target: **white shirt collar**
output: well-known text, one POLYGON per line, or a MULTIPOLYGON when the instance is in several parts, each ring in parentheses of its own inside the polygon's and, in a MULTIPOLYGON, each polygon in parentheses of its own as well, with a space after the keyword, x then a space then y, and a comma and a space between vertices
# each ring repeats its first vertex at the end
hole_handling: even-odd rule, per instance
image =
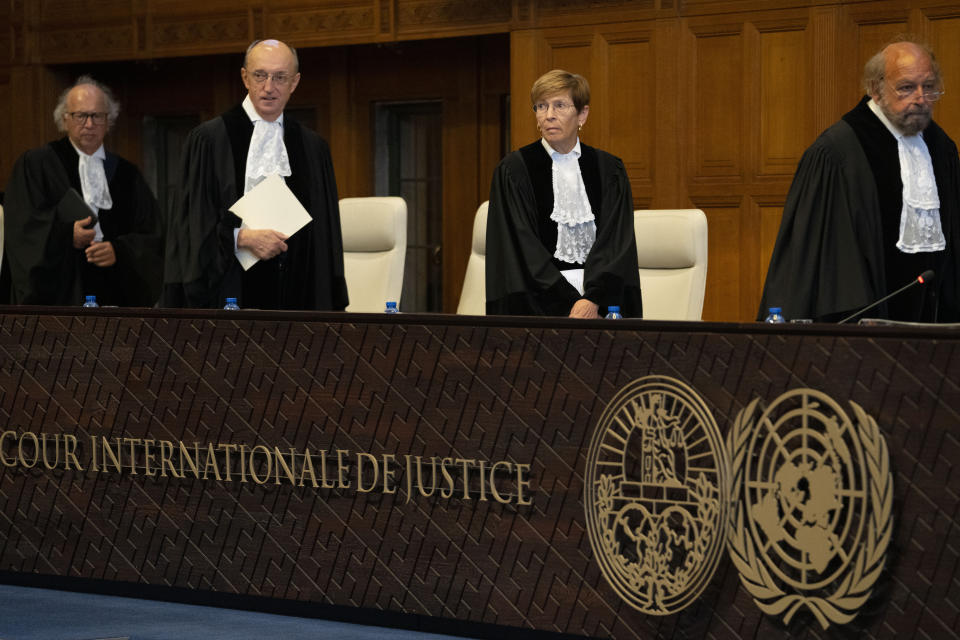
MULTIPOLYGON (((249 93, 242 102, 242 107, 252 123, 264 119, 259 115, 253 105, 249 95, 249 93)), ((281 113, 277 119, 276 122, 283 126, 283 113, 281 113)))
MULTIPOLYGON (((906 135, 898 129, 886 116, 878 104, 871 98, 867 104, 871 110, 891 133, 895 138, 900 139, 906 135)), ((922 137, 922 131, 918 134, 922 137)))
POLYGON ((573 148, 568 154, 562 154, 556 150, 542 137, 541 140, 543 146, 547 152, 551 157, 558 156, 563 157, 571 154, 575 154, 575 157, 579 158, 581 154, 579 136, 573 148))
POLYGON ((104 161, 106 158, 104 145, 102 143, 100 146, 93 154, 87 154, 81 150, 70 139, 70 143, 78 154, 87 155, 91 157, 98 158, 104 161))

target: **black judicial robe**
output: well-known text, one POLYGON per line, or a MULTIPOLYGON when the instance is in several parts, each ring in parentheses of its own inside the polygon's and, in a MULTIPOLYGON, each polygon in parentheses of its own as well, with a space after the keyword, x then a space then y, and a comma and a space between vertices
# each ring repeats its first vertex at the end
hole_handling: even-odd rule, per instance
POLYGON ((328 145, 320 136, 285 115, 283 129, 292 175, 284 180, 313 219, 287 241, 288 251, 272 259, 260 261, 245 272, 234 255, 234 231, 242 221, 228 210, 243 194, 246 160, 254 126, 240 104, 219 117, 201 124, 191 132, 185 145, 178 204, 168 220, 167 271, 163 304, 167 306, 222 308, 225 297, 237 297, 240 307, 262 309, 322 310, 342 310, 348 305, 337 192, 332 161, 328 145))
POLYGON ((98 212, 104 240, 112 242, 117 262, 111 267, 97 267, 87 262, 83 251, 73 248, 73 219, 65 215, 66 195, 71 187, 80 194, 79 155, 65 136, 40 148, 28 151, 17 160, 7 187, 4 212, 5 251, 12 282, 10 301, 16 304, 77 305, 83 303, 83 295, 96 295, 100 305, 151 306, 157 302, 163 277, 163 245, 160 213, 155 199, 136 166, 107 151, 104 167, 114 207, 98 212))
POLYGON ((937 273, 932 284, 914 288, 867 312, 865 316, 907 321, 950 322, 960 320, 958 245, 960 241, 960 167, 956 145, 934 121, 922 133, 931 155, 941 204, 940 215, 947 246, 945 251, 907 254, 896 249, 902 203, 902 185, 896 139, 870 110, 865 96, 858 105, 819 137, 803 155, 788 194, 764 288, 758 319, 766 317, 768 307, 781 306, 786 319, 805 318, 835 322, 908 283, 928 268, 937 273))
POLYGON ((580 169, 597 228, 596 240, 583 265, 569 264, 554 258, 557 241, 557 223, 549 219, 553 210, 552 159, 539 140, 509 154, 500 162, 493 176, 489 203, 486 242, 486 314, 567 316, 580 295, 559 272, 563 269, 584 268, 584 297, 599 305, 600 316, 605 315, 607 306, 618 305, 624 317, 642 317, 642 306, 634 229, 631 187, 622 161, 615 156, 581 143, 580 169))

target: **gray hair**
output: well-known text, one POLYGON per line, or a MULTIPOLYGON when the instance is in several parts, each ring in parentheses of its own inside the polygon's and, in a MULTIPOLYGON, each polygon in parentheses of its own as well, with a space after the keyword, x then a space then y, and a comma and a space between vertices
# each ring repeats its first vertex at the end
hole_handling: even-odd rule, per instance
POLYGON ((272 45, 277 44, 282 44, 287 47, 293 56, 294 66, 294 72, 299 74, 299 61, 296 49, 284 42, 274 39, 256 39, 247 48, 244 55, 243 64, 243 68, 247 68, 247 65, 249 54, 254 47, 262 43, 267 43, 272 45))
POLYGON ((94 87, 101 91, 104 96, 107 103, 108 123, 108 129, 112 127, 119 115, 120 109, 120 104, 115 98, 111 89, 105 85, 97 81, 87 74, 78 77, 74 84, 63 91, 60 96, 53 112, 53 117, 57 127, 60 132, 65 132, 64 115, 66 114, 67 100, 70 92, 75 88, 82 85, 89 85, 94 87))
POLYGON ((869 59, 864 68, 863 79, 863 88, 867 95, 879 94, 885 78, 886 58, 886 51, 889 46, 899 43, 908 43, 916 45, 928 55, 938 86, 942 83, 940 67, 932 50, 927 44, 918 41, 909 35, 902 34, 897 36, 885 45, 869 59))

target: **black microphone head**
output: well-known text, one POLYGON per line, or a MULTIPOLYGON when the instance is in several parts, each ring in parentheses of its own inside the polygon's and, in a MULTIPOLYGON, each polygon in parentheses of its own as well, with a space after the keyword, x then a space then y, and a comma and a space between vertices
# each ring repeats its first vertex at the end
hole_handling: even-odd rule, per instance
POLYGON ((922 284, 930 282, 934 279, 935 273, 933 270, 928 269, 921 274, 917 279, 918 282, 922 284))

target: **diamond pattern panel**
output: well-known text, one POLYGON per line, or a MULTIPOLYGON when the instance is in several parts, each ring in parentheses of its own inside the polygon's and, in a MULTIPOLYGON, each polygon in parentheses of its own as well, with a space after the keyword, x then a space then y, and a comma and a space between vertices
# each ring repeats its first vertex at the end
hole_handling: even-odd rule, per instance
MULTIPOLYGON (((952 333, 863 330, 834 335, 815 330, 775 332, 763 327, 645 325, 625 322, 605 331, 562 322, 510 327, 485 319, 471 325, 414 316, 385 319, 345 316, 300 320, 287 316, 159 313, 137 318, 100 313, 72 316, 14 313, 0 315, 0 418, 8 435, 0 452, 0 570, 235 593, 607 638, 764 638, 773 635, 829 637, 810 617, 798 616, 789 627, 763 615, 740 585, 736 568, 725 558, 704 593, 690 608, 667 618, 644 616, 623 603, 607 584, 592 554, 583 511, 584 464, 593 430, 606 404, 628 382, 647 375, 672 376, 701 394, 724 433, 747 403, 803 386, 824 391, 842 403, 857 402, 877 420, 889 444, 895 478, 895 536, 885 574, 848 632, 864 637, 956 637, 960 626, 960 525, 960 414, 960 349, 952 333), (469 492, 458 485, 449 497, 407 490, 406 456, 420 456, 427 477, 431 457, 476 460, 530 464, 532 505, 501 504, 478 491, 476 467, 469 492), (347 488, 300 486, 300 472, 306 449, 314 455, 316 479, 337 483, 337 451, 348 461, 347 488), (47 470, 42 455, 30 468, 17 459, 16 437, 28 433, 48 436, 47 470), (162 440, 193 453, 207 477, 179 476, 180 453, 163 449, 162 440), (395 459, 391 491, 385 491, 381 465, 374 480, 370 460, 395 459), (208 444, 230 446, 230 476, 223 450, 215 454, 217 472, 206 466, 208 444), (282 453, 293 466, 293 485, 273 455, 269 466, 263 450, 282 453), (78 468, 65 469, 67 435, 75 437, 78 468), (124 469, 117 473, 102 445, 105 441, 124 469), (98 442, 99 469, 89 465, 93 441, 98 442), (359 453, 368 454, 366 472, 357 477, 359 453), (374 484, 377 489, 359 492, 357 483, 374 484)), ((497 487, 516 487, 507 473, 499 473, 497 487)))

